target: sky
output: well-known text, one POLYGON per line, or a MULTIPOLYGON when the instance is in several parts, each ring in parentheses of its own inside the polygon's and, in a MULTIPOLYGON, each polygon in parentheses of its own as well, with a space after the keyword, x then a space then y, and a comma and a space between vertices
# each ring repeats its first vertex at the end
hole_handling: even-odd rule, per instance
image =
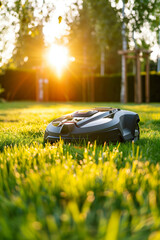
MULTIPOLYGON (((51 17, 51 21, 44 26, 44 32, 46 43, 51 45, 55 42, 57 38, 59 38, 64 34, 66 34, 68 27, 65 22, 64 17, 66 12, 70 11, 70 6, 76 1, 74 0, 46 0, 49 2, 54 2, 55 6, 55 10, 53 10, 53 16, 51 17), (58 23, 58 16, 63 16, 61 24, 58 23)), ((3 63, 0 63, 0 67, 7 59, 11 58, 14 47, 15 40, 15 36, 14 32, 19 30, 18 29, 18 25, 14 27, 10 25, 12 20, 10 16, 6 16, 6 20, 2 18, 1 13, 0 16, 0 28, 5 25, 5 26, 9 25, 9 28, 7 32, 0 41, 0 49, 5 49, 5 51, 3 51, 2 58, 3 63), (5 40, 7 43, 7 45, 4 45, 5 40)), ((154 52, 151 54, 151 58, 156 61, 158 53, 160 50, 156 40, 156 34, 149 31, 147 23, 142 32, 143 36, 148 42, 148 43, 152 42, 152 46, 151 50, 154 52)), ((135 34, 135 38, 136 38, 138 42, 141 36, 139 34, 135 34)), ((13 4, 15 0, 9 0, 7 4, 12 5, 13 4)), ((118 6, 116 7, 121 8, 122 8, 122 2, 121 0, 118 6)), ((115 0, 111 0, 112 5, 115 6, 115 0)), ((133 48, 133 41, 132 40, 129 47, 133 48)), ((41 0, 37 1, 41 4, 43 3, 43 0, 41 0)), ((129 14, 129 9, 128 11, 126 7, 126 14, 129 14)), ((80 3, 83 0, 79 0, 80 3)))

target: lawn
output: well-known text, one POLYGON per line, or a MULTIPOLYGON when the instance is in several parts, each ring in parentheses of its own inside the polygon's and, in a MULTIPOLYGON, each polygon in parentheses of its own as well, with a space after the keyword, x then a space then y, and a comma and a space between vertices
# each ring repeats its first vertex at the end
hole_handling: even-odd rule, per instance
POLYGON ((119 239, 128 240, 143 239, 156 240, 160 239, 160 121, 160 104, 128 105, 98 103, 94 104, 68 103, 57 103, 39 104, 31 102, 14 102, 12 103, 0 103, 0 239, 15 239, 24 240, 41 239, 45 240, 50 239, 58 240, 63 239, 75 240, 84 239, 88 240, 97 239, 114 240, 119 239), (98 145, 90 143, 81 145, 65 144, 61 141, 53 145, 43 143, 43 137, 46 126, 52 120, 64 114, 80 109, 84 109, 96 106, 109 106, 116 107, 137 112, 140 117, 140 140, 135 143, 128 143, 104 145, 98 145))

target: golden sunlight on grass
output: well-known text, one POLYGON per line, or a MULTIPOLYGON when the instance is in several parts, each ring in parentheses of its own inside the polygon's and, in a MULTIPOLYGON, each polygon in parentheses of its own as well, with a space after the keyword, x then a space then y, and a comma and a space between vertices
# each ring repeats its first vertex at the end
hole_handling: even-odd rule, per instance
MULTIPOLYGON (((160 239, 160 210, 160 203, 159 199, 160 191, 160 153, 159 149, 160 143, 160 103, 138 105, 134 104, 107 103, 106 105, 138 112, 140 117, 140 141, 134 142, 112 144, 80 143, 65 143, 61 141, 51 144, 44 144, 43 139, 46 126, 54 119, 80 109, 86 109, 95 107, 95 103, 52 103, 16 102, 0 103, 0 239, 11 240, 13 235, 15 240, 27 239, 32 240, 66 239, 73 240, 89 239, 100 240, 156 240, 160 239)), ((96 107, 104 107, 106 103, 96 103, 96 107)))

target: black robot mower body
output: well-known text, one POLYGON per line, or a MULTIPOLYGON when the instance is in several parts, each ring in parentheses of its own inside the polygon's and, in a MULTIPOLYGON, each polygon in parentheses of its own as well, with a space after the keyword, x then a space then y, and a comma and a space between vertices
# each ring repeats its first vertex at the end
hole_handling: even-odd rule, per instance
POLYGON ((139 127, 138 123, 140 120, 138 114, 130 111, 122 110, 115 108, 94 108, 94 109, 78 111, 63 116, 54 120, 47 126, 44 137, 44 141, 54 142, 61 139, 65 141, 77 141, 82 140, 102 142, 123 142, 130 141, 134 140, 135 141, 139 139, 139 127))

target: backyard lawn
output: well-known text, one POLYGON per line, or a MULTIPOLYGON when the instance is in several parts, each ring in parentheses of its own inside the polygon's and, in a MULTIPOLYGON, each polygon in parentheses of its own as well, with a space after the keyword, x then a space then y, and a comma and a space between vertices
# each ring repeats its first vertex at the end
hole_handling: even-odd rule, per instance
POLYGON ((24 240, 41 239, 45 240, 49 239, 90 240, 95 239, 114 240, 118 239, 129 240, 143 239, 156 240, 160 239, 160 104, 145 104, 141 105, 127 104, 128 105, 105 103, 88 104, 80 103, 55 103, 39 104, 31 102, 14 102, 12 103, 0 103, 0 239, 15 239, 24 240), (95 143, 88 143, 82 145, 74 144, 65 144, 61 141, 52 145, 43 143, 43 137, 46 126, 53 119, 76 110, 102 106, 116 107, 137 112, 140 117, 140 140, 135 143, 128 143, 99 145, 95 143))

